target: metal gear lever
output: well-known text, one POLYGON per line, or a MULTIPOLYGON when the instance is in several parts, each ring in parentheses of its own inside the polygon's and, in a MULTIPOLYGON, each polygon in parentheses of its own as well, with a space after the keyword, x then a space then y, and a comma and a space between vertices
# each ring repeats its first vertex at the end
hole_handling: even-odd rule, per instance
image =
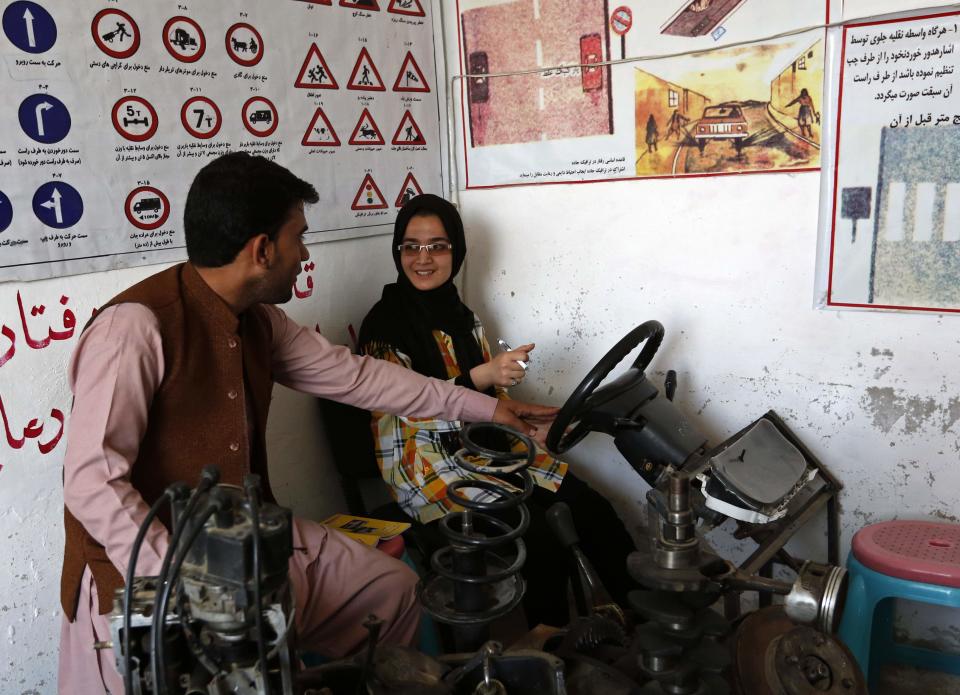
POLYGON ((571 510, 565 502, 557 502, 546 511, 546 520, 552 531, 561 544, 573 554, 579 579, 578 585, 583 594, 578 601, 578 608, 582 607, 589 614, 599 614, 617 621, 622 627, 626 622, 622 608, 616 604, 603 584, 592 564, 579 546, 579 537, 573 521, 571 510))

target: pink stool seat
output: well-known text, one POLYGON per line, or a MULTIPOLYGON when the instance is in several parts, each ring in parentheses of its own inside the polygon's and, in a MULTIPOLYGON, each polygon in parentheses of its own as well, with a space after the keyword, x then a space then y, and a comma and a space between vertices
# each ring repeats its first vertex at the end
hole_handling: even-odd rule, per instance
POLYGON ((960 588, 960 525, 955 524, 919 521, 895 520, 869 525, 856 533, 852 542, 852 550, 858 561, 868 568, 885 575, 916 582, 960 588))

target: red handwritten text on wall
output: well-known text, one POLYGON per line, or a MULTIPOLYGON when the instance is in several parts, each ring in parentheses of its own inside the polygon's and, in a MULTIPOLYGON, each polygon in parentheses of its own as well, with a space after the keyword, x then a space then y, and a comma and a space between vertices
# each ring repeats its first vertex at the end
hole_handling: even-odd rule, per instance
MULTIPOLYGON (((47 347, 53 342, 68 340, 74 337, 77 325, 76 315, 68 306, 70 299, 67 295, 60 295, 59 304, 64 308, 60 318, 61 327, 48 326, 44 337, 34 337, 43 333, 43 329, 38 330, 37 325, 48 317, 47 308, 44 304, 33 305, 26 311, 21 291, 17 291, 16 298, 20 324, 21 346, 38 351, 47 347)), ((62 438, 64 427, 64 410, 52 407, 48 419, 32 418, 17 436, 19 427, 12 424, 0 393, 0 416, 7 445, 14 450, 22 449, 28 440, 36 439, 39 452, 45 455, 54 450, 62 438), (56 432, 47 429, 48 436, 41 438, 51 418, 56 424, 56 432)), ((18 346, 18 333, 4 323, 0 328, 0 367, 4 366, 15 356, 18 346)), ((311 297, 314 288, 312 276, 307 275, 305 284, 306 289, 302 290, 294 284, 293 291, 298 300, 311 297)), ((315 264, 311 262, 304 265, 303 269, 307 274, 315 269, 315 264)), ((94 307, 90 316, 95 316, 99 311, 94 307)), ((0 471, 4 465, 0 462, 0 471)))
MULTIPOLYGON (((41 350, 49 346, 51 342, 69 340, 74 336, 77 322, 74 312, 68 307, 69 296, 60 295, 59 303, 63 308, 59 327, 47 325, 46 336, 41 337, 43 330, 36 327, 48 316, 45 304, 32 305, 28 312, 25 308, 22 294, 18 290, 16 298, 20 324, 21 349, 41 350)), ((19 427, 12 424, 0 394, 0 416, 7 445, 14 450, 22 449, 28 439, 36 439, 39 452, 45 455, 53 451, 62 438, 64 427, 64 411, 59 408, 51 408, 49 418, 31 418, 18 436, 19 427), (52 419, 54 426, 47 429, 47 436, 43 436, 52 419)), ((0 367, 4 366, 15 356, 18 346, 18 332, 4 324, 0 329, 0 367)))

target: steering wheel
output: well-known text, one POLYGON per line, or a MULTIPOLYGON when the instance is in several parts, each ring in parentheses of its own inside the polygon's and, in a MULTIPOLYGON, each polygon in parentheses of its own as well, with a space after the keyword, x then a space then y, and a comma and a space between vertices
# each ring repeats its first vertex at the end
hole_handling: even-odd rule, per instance
MULTIPOLYGON (((636 383, 642 381, 645 371, 661 344, 664 334, 664 328, 658 321, 650 320, 635 328, 623 338, 596 364, 568 398, 556 417, 546 437, 546 443, 550 451, 561 454, 580 442, 590 432, 590 422, 580 421, 567 433, 568 427, 601 402, 603 398, 592 398, 599 385, 618 364, 640 344, 646 341, 645 345, 631 366, 637 373, 636 383)), ((595 395, 601 396, 603 389, 595 395)), ((621 392, 622 385, 616 392, 621 392)))

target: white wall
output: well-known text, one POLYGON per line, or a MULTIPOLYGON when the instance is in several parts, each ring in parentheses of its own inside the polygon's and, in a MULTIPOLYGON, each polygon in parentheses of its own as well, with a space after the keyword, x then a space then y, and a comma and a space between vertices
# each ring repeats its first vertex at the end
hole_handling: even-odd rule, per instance
MULTIPOLYGON (((490 333, 512 343, 537 342, 531 369, 517 397, 560 404, 598 359, 634 326, 655 318, 666 327, 666 337, 651 369, 658 384, 670 368, 678 371, 677 403, 716 444, 772 408, 846 487, 841 495, 844 556, 853 532, 865 524, 894 517, 960 521, 956 493, 960 479, 960 377, 957 366, 960 320, 954 316, 820 311, 812 308, 819 175, 810 173, 736 176, 679 181, 655 181, 513 188, 461 193, 469 247, 466 293, 469 303, 490 325, 490 333)), ((568 454, 577 472, 603 490, 631 522, 642 522, 641 508, 647 486, 624 461, 608 436, 594 434, 568 454)), ((803 556, 826 560, 823 519, 812 523, 790 547, 803 556)), ((939 625, 921 636, 956 645, 959 631, 939 625)))
MULTIPOLYGON (((466 301, 487 321, 492 336, 538 343, 530 375, 517 395, 559 404, 603 353, 637 323, 656 317, 668 331, 653 371, 679 371, 678 403, 717 442, 773 407, 805 443, 847 486, 842 496, 845 544, 857 526, 896 516, 957 520, 955 492, 960 482, 960 374, 956 370, 960 317, 814 311, 812 305, 819 178, 817 174, 771 174, 674 181, 649 181, 471 191, 460 195, 470 245, 465 288, 466 301)), ((4 562, 0 563, 0 693, 51 693, 55 683, 62 525, 61 467, 65 441, 43 456, 33 439, 15 451, 0 432, 0 531, 4 562)), ((60 297, 65 294, 82 324, 95 306, 157 267, 27 283, 0 284, 0 324, 16 330, 17 354, 0 368, 0 396, 16 438, 32 418, 46 419, 43 442, 56 423, 48 417, 51 408, 70 409, 64 369, 75 339, 34 351, 23 344, 16 295, 21 290, 30 328, 41 335, 59 320, 60 297), (30 317, 29 306, 42 303, 49 309, 42 317, 30 317)), ((344 343, 346 322, 357 323, 394 274, 386 236, 312 246, 315 293, 286 307, 295 318, 344 343)), ((341 505, 311 400, 277 388, 269 428, 271 470, 277 495, 298 513, 318 519, 341 505)), ((646 487, 623 461, 607 437, 592 435, 569 455, 577 470, 610 496, 627 519, 637 521, 646 487)), ((822 554, 824 541, 817 526, 804 535, 803 549, 822 554)), ((0 336, 0 355, 8 343, 0 336)))
MULTIPOLYGON (((674 368, 679 374, 678 405, 698 420, 712 441, 719 441, 773 407, 813 452, 848 485, 843 495, 845 541, 862 524, 899 515, 955 520, 960 444, 960 380, 956 368, 958 324, 954 316, 823 311, 811 309, 819 176, 815 174, 776 174, 673 181, 628 182, 582 186, 553 186, 464 193, 461 198, 471 245, 466 293, 471 303, 492 325, 492 332, 515 342, 536 341, 535 362, 520 394, 534 400, 563 400, 601 355, 636 324, 654 317, 666 326, 666 338, 651 368, 659 373, 674 368)), ((610 490, 626 513, 633 513, 647 487, 622 463, 609 438, 593 434, 586 444, 570 453, 582 472, 610 490)))
MULTIPOLYGON (((94 308, 138 280, 164 267, 152 267, 26 283, 0 283, 0 323, 16 333, 16 353, 0 369, 0 397, 15 440, 34 417, 44 424, 44 432, 18 449, 11 448, 4 432, 0 431, 0 540, 0 694, 44 695, 55 691, 60 616, 59 581, 63 545, 61 472, 66 437, 45 456, 38 451, 37 442, 46 442, 55 435, 57 422, 49 416, 53 407, 69 414, 71 398, 66 382, 66 365, 77 338, 53 343, 39 350, 25 345, 16 296, 21 293, 32 338, 45 338, 49 327, 62 328, 60 298, 65 295, 82 328, 94 308), (31 306, 44 304, 44 314, 31 317, 31 306)), ((318 520, 344 508, 337 478, 331 466, 315 400, 278 386, 275 390, 268 430, 273 488, 281 502, 292 507, 297 514, 318 520)), ((315 290, 309 299, 294 299, 284 307, 296 320, 312 327, 317 323, 325 335, 336 342, 347 343, 347 323, 358 324, 379 295, 382 284, 396 275, 388 249, 389 235, 311 246, 315 290)), ((6 351, 9 341, 0 335, 0 355, 6 351)), ((306 288, 304 275, 298 285, 306 288)))

